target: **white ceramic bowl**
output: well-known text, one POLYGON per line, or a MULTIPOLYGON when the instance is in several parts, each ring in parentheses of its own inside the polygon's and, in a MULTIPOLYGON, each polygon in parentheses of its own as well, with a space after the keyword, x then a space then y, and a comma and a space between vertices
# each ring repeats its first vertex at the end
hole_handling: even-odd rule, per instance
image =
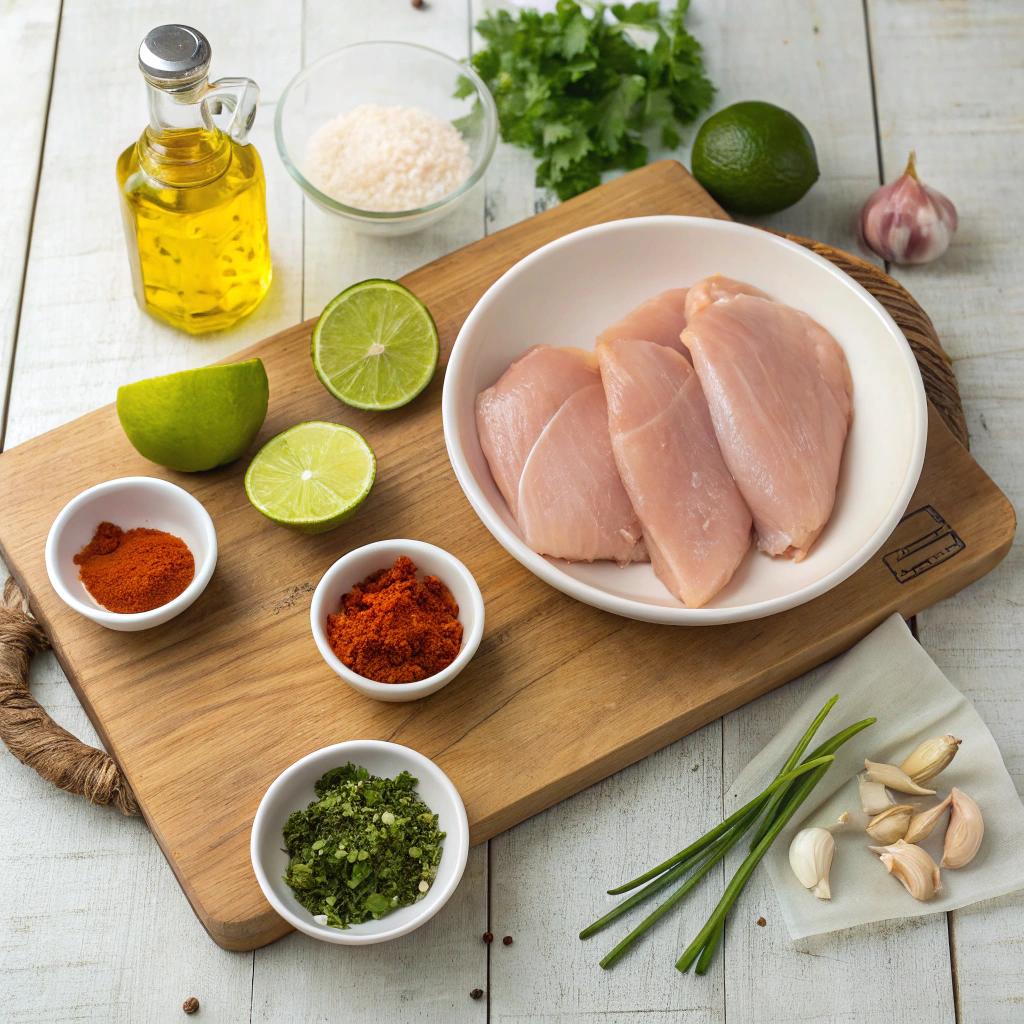
POLYGON ((405 746, 377 740, 358 740, 339 743, 310 753, 286 769, 270 786, 259 805, 253 824, 250 847, 252 865, 262 891, 276 912, 300 931, 319 939, 339 944, 364 945, 385 941, 411 932, 429 920, 447 901, 461 880, 467 862, 469 845, 469 828, 464 804, 456 788, 438 766, 421 754, 405 746), (297 901, 283 877, 290 859, 283 848, 282 830, 288 816, 316 799, 314 784, 329 770, 350 762, 366 768, 373 776, 392 778, 405 769, 419 780, 416 790, 421 799, 438 815, 438 827, 447 833, 436 878, 423 899, 411 906, 393 910, 379 919, 340 929, 321 924, 297 901))
POLYGON ((484 622, 484 602, 475 579, 463 563, 446 551, 432 544, 406 539, 394 539, 370 544, 352 550, 332 565, 323 576, 313 595, 310 614, 312 632, 319 651, 331 669, 362 695, 388 702, 403 702, 417 699, 436 692, 457 676, 473 657, 482 638, 484 622), (326 632, 327 616, 339 611, 342 596, 373 572, 392 566, 401 554, 411 558, 420 575, 436 575, 450 590, 459 608, 459 619, 463 626, 462 647, 456 659, 442 671, 421 681, 411 683, 385 684, 358 675, 343 664, 330 647, 326 632))
POLYGON ((453 468, 473 508, 499 543, 535 574, 572 597, 614 613, 653 622, 701 625, 739 621, 775 614, 815 598, 849 577, 877 551, 903 515, 919 478, 927 441, 927 405, 920 373, 908 343, 888 313, 866 290, 829 262, 801 246, 761 230, 731 222, 692 217, 656 216, 607 223, 579 231, 546 245, 519 262, 488 289, 467 318, 454 345, 444 380, 443 419, 446 443, 453 468), (854 384, 854 417, 843 458, 835 506, 830 520, 808 557, 799 564, 752 550, 728 585, 705 608, 688 609, 669 594, 648 564, 571 563, 534 554, 522 541, 517 525, 492 478, 477 436, 473 403, 478 392, 493 384, 516 357, 538 341, 593 349, 595 336, 635 306, 665 289, 686 286, 716 272, 751 283, 779 300, 808 313, 832 333, 846 354, 854 384))
POLYGON ((147 477, 127 477, 107 481, 85 490, 69 502, 57 516, 49 531, 45 552, 46 569, 52 586, 65 603, 94 622, 118 631, 138 631, 165 623, 189 607, 201 594, 211 579, 217 561, 218 549, 216 533, 211 517, 201 503, 185 490, 165 480, 147 477), (138 527, 145 527, 164 531, 182 539, 192 553, 195 561, 195 576, 185 591, 168 603, 150 611, 126 614, 109 611, 94 601, 78 577, 79 568, 72 560, 92 538, 101 521, 109 521, 125 530, 138 527))

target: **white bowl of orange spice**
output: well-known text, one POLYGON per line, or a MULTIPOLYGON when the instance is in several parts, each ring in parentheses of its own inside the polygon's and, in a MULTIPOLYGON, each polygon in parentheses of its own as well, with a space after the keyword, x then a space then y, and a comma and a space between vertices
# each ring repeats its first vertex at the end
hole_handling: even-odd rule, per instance
POLYGON ((362 695, 389 702, 410 701, 432 694, 454 679, 475 655, 484 631, 484 603, 474 577, 459 559, 437 546, 407 538, 375 542, 350 551, 327 570, 316 589, 311 604, 311 627, 317 647, 330 668, 362 695))
POLYGON ((47 573, 54 590, 68 606, 95 622, 117 631, 137 631, 163 624, 189 607, 207 587, 217 561, 218 547, 214 523, 203 505, 184 489, 161 478, 125 477, 95 485, 72 499, 57 516, 47 536, 45 555, 47 573))

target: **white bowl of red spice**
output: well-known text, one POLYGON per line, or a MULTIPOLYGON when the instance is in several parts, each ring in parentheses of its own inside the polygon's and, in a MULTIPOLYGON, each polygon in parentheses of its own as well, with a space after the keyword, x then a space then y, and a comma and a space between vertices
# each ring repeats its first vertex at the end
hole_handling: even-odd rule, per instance
POLYGON ((58 514, 48 534, 44 558, 52 587, 67 605, 93 621, 118 631, 136 631, 163 624, 189 607, 207 587, 217 562, 217 538, 213 522, 203 505, 184 489, 164 480, 147 477, 127 477, 101 483, 79 494, 58 514))
POLYGON ((373 543, 350 551, 327 570, 316 589, 311 604, 311 627, 317 647, 330 668, 362 695, 389 702, 410 701, 432 694, 454 679, 475 655, 484 631, 484 600, 473 576, 460 560, 437 546, 420 541, 397 539, 373 543))

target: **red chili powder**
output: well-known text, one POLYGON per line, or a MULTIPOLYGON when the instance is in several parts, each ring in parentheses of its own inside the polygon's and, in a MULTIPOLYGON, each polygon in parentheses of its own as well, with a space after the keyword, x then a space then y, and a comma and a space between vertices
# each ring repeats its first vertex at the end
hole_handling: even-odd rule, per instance
POLYGON ((195 573, 194 557, 182 539, 165 532, 147 528, 137 528, 126 531, 105 520, 98 526, 92 539, 73 560, 80 568, 79 577, 92 597, 110 611, 127 614, 148 611, 166 604, 181 594, 193 580, 195 573))
POLYGON ((392 567, 372 574, 342 597, 342 611, 327 617, 327 637, 332 650, 348 668, 365 678, 388 684, 415 682, 440 672, 456 658, 461 647, 463 628, 458 618, 458 606, 448 588, 435 576, 427 575, 421 580, 416 579, 416 567, 408 557, 400 556, 392 567))

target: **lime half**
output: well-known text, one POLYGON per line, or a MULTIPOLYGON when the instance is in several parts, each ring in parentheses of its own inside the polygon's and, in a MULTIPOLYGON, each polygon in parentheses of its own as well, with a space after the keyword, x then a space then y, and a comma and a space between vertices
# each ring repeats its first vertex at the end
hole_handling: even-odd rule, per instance
POLYGON ((119 387, 117 398, 117 413, 129 441, 147 459, 174 470, 189 472, 205 471, 228 463, 243 455, 257 435, 267 413, 269 392, 267 375, 261 360, 257 358, 241 362, 210 366, 147 379, 119 387))
POLYGON ((420 393, 432 379, 437 363, 439 347, 436 326, 426 306, 405 287, 393 281, 373 279, 353 285, 329 302, 313 329, 311 351, 315 371, 322 383, 335 397, 356 408, 371 410, 390 410, 405 405, 420 393))
POLYGON ((352 515, 369 493, 374 480, 376 464, 374 453, 362 436, 348 427, 330 422, 310 421, 292 427, 271 439, 257 454, 246 472, 245 487, 249 499, 258 511, 275 523, 306 533, 321 533, 335 528, 352 515))

